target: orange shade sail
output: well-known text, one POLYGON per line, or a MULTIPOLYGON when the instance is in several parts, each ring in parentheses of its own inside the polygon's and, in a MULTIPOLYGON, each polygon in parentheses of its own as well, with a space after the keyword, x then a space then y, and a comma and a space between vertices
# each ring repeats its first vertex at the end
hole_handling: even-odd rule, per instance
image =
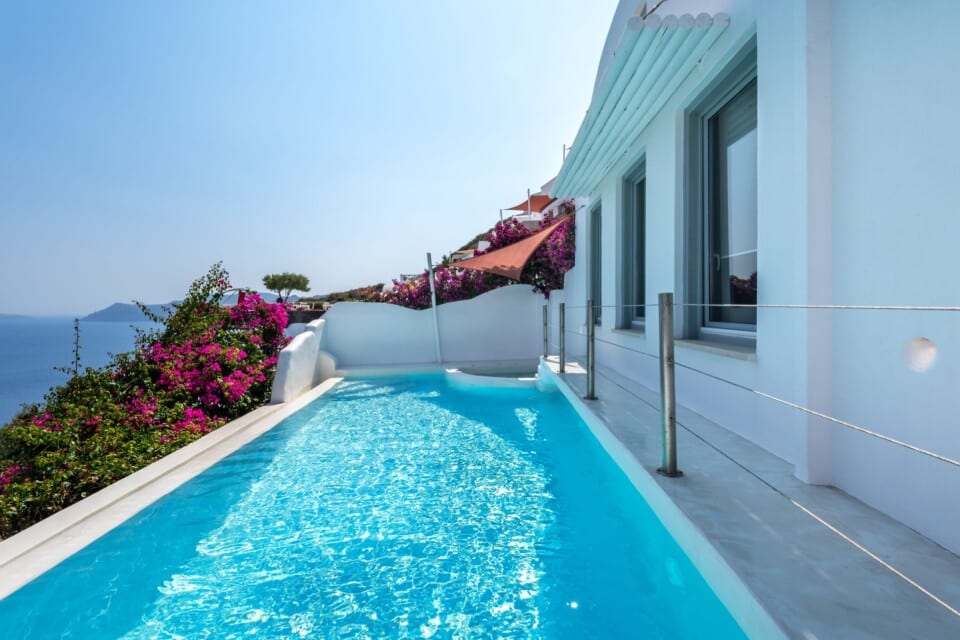
MULTIPOLYGON (((530 197, 529 204, 529 210, 533 213, 540 213, 556 200, 548 195, 534 195, 530 197)), ((518 211, 528 211, 528 201, 525 200, 518 204, 505 210, 518 211)))
POLYGON ((478 270, 503 276, 515 280, 519 280, 523 269, 534 253, 559 225, 568 218, 565 216, 544 229, 522 240, 510 245, 473 258, 453 263, 450 267, 478 270))

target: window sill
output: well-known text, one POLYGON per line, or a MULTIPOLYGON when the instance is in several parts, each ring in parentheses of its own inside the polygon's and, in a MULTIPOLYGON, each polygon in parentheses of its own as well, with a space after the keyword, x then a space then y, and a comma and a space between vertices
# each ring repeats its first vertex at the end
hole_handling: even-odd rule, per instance
POLYGON ((623 327, 619 328, 615 328, 611 330, 611 333, 616 334, 620 334, 625 336, 634 337, 645 337, 646 333, 645 328, 637 327, 623 327))
POLYGON ((679 339, 675 341, 676 347, 705 352, 746 361, 756 361, 756 350, 755 346, 739 345, 722 342, 700 339, 679 339))

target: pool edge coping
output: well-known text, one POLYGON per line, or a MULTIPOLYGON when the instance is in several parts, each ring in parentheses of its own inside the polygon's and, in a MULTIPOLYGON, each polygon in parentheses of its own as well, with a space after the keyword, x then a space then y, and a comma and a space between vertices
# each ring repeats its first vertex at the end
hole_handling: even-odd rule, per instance
POLYGON ((5 598, 163 497, 253 440, 272 429, 285 419, 323 395, 343 378, 332 377, 286 403, 264 405, 230 422, 216 430, 133 473, 0 542, 0 600, 5 598))
POLYGON ((615 464, 622 470, 705 580, 708 585, 744 632, 748 638, 790 638, 789 633, 760 602, 757 597, 700 528, 690 519, 628 448, 590 408, 573 388, 558 374, 556 361, 543 360, 539 371, 550 377, 550 382, 568 401, 615 464))

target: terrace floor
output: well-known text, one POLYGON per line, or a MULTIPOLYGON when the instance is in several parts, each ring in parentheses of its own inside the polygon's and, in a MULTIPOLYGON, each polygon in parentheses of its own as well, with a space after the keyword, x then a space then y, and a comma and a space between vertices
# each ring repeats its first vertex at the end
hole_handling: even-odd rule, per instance
MULTIPOLYGON (((575 404, 586 405, 704 535, 788 636, 807 639, 906 638, 960 638, 960 558, 909 528, 835 488, 808 485, 794 477, 792 465, 693 412, 678 406, 678 459, 685 476, 675 480, 655 474, 660 461, 659 394, 609 369, 597 368, 595 401, 582 400, 587 380, 581 367, 568 365, 567 374, 559 374, 561 389, 575 404)), ((547 361, 557 372, 556 358, 547 361)))

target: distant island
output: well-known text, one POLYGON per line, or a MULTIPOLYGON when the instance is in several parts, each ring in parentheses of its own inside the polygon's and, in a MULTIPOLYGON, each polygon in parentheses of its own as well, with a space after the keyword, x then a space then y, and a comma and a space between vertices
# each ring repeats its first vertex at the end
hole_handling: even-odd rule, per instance
MULTIPOLYGON (((94 312, 81 318, 82 321, 110 322, 143 322, 149 320, 136 304, 117 302, 103 309, 94 312)), ((145 306, 153 313, 163 315, 165 306, 170 306, 179 302, 179 300, 163 304, 150 304, 145 306)), ((232 293, 223 297, 222 304, 227 305, 233 305, 237 303, 238 293, 232 293)), ((260 297, 269 302, 276 301, 276 293, 259 292, 260 297)), ((295 302, 299 297, 291 296, 289 302, 295 302)), ((0 314, 0 318, 5 317, 0 314)))
POLYGON ((29 318, 29 316, 18 314, 0 313, 0 320, 20 320, 29 318))
MULTIPOLYGON (((129 303, 119 303, 119 302, 81 318, 82 321, 115 322, 143 322, 149 320, 137 305, 129 303)), ((159 304, 147 305, 147 307, 151 312, 159 314, 164 314, 163 305, 159 304)))

